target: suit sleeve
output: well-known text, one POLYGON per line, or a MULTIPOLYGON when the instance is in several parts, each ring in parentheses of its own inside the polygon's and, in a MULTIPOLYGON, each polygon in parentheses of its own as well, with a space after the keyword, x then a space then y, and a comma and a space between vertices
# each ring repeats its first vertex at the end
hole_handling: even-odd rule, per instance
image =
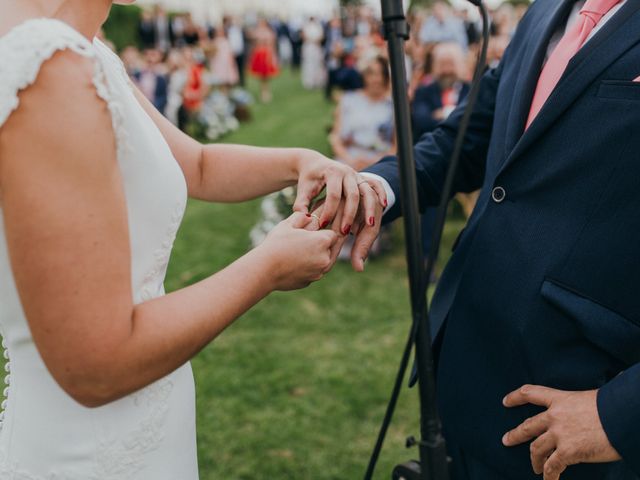
MULTIPOLYGON (((475 191, 481 187, 485 175, 486 159, 492 132, 497 92, 503 68, 503 62, 497 68, 489 70, 482 79, 479 96, 473 112, 465 139, 460 162, 454 185, 454 193, 475 191)), ((414 148, 420 207, 423 211, 427 206, 438 206, 450 159, 453 151, 456 137, 468 101, 466 98, 445 122, 441 123, 436 130, 423 136, 414 148)), ((386 179, 398 199, 401 198, 398 162, 396 157, 387 157, 365 171, 378 175, 386 179)), ((385 224, 402 215, 401 202, 396 202, 384 217, 385 224)))
POLYGON ((411 107, 412 125, 414 140, 425 134, 423 133, 434 131, 437 127, 439 122, 433 118, 433 109, 428 98, 428 87, 421 87, 416 90, 414 102, 413 100, 411 107))
POLYGON ((600 389, 598 393, 598 411, 602 425, 611 443, 621 456, 628 467, 640 476, 640 431, 638 427, 640 423, 640 363, 636 365, 617 376, 611 381, 600 389))

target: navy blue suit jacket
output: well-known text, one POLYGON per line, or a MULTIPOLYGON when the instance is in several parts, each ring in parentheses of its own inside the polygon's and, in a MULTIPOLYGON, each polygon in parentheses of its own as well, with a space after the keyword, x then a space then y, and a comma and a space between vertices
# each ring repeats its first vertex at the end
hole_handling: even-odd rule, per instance
MULTIPOLYGON (((523 131, 550 37, 566 20, 573 3, 569 0, 537 0, 525 15, 499 67, 485 74, 466 140, 455 184, 456 192, 482 191, 476 208, 443 275, 433 301, 432 319, 440 344, 437 385, 440 409, 448 441, 493 472, 487 479, 534 479, 527 445, 511 449, 501 446, 502 435, 542 409, 530 406, 506 410, 500 402, 505 394, 525 384, 537 384, 565 390, 599 390, 598 410, 607 435, 624 460, 615 464, 572 466, 560 477, 564 480, 635 479, 640 473, 640 84, 631 81, 640 75, 640 0, 629 0, 571 61, 561 81, 527 132, 523 131)), ((465 102, 437 130, 424 136, 415 148, 421 206, 437 205, 465 102)), ((396 158, 387 158, 367 171, 383 176, 399 195, 400 185, 396 158)), ((402 214, 398 204, 388 212, 386 222, 402 214)))

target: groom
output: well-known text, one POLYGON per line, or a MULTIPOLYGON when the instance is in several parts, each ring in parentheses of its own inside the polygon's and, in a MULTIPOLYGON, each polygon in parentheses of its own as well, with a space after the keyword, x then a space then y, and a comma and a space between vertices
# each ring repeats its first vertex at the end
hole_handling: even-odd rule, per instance
MULTIPOLYGON (((440 408, 456 480, 524 480, 536 478, 574 480, 631 480, 640 476, 640 146, 640 84, 634 81, 640 74, 640 0, 536 0, 523 19, 500 66, 486 73, 465 141, 455 192, 482 191, 476 210, 457 242, 433 301, 432 322, 438 357, 437 385, 440 408)), ((465 104, 435 131, 422 137, 415 150, 421 207, 437 204, 465 104)), ((367 171, 387 185, 391 201, 383 219, 389 222, 400 215, 397 159, 387 158, 367 171)), ((374 232, 363 231, 354 250, 354 258, 364 258, 374 232)))

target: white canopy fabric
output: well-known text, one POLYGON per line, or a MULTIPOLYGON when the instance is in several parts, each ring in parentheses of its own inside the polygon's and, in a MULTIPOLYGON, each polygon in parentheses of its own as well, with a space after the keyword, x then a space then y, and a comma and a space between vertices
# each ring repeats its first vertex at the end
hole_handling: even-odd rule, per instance
POLYGON ((194 17, 200 20, 218 21, 224 14, 242 15, 248 12, 253 12, 261 14, 276 15, 286 17, 302 15, 310 15, 327 16, 337 9, 338 0, 138 0, 140 5, 162 4, 166 9, 181 11, 189 11, 193 13, 194 17))
MULTIPOLYGON (((339 0, 333 0, 139 0, 139 4, 146 5, 160 4, 171 10, 192 12, 195 18, 202 21, 207 20, 217 23, 225 14, 242 15, 248 12, 271 15, 276 15, 286 18, 311 15, 327 17, 337 10, 339 0)), ((475 9, 467 0, 451 0, 456 7, 467 7, 475 9)), ((379 12, 380 6, 380 0, 365 0, 374 10, 379 12)), ((494 7, 501 4, 504 0, 486 0, 488 7, 494 7)), ((409 1, 403 0, 407 6, 409 1)))

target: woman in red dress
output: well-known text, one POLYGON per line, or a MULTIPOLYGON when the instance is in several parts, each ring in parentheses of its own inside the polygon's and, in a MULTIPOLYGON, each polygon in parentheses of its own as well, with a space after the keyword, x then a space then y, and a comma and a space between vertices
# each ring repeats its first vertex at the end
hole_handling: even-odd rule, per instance
POLYGON ((276 53, 276 35, 271 27, 265 19, 261 19, 258 24, 253 34, 254 44, 254 48, 250 64, 250 72, 261 80, 261 100, 266 103, 271 101, 272 95, 269 84, 270 79, 276 76, 279 72, 276 53))

